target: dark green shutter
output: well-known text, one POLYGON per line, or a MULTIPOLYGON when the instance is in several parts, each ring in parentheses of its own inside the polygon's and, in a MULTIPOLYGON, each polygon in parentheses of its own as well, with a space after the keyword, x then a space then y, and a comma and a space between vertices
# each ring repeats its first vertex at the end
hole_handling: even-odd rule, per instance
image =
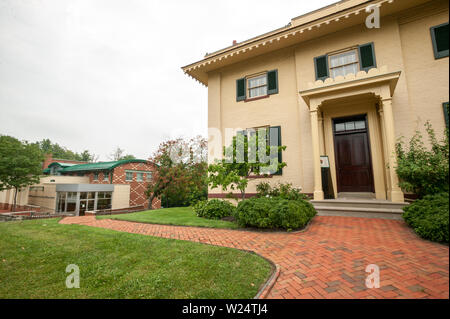
POLYGON ((446 23, 430 28, 435 59, 437 59, 449 56, 449 23, 446 23))
POLYGON ((277 70, 272 70, 267 73, 268 87, 268 92, 267 90, 268 95, 275 94, 279 93, 278 92, 278 74, 277 70))
POLYGON ((246 99, 246 80, 245 78, 241 78, 236 81, 236 89, 237 97, 236 99, 238 102, 246 99))
POLYGON ((322 55, 324 56, 315 57, 314 60, 315 72, 316 76, 316 80, 324 80, 329 77, 328 60, 328 55, 322 55))
POLYGON ((449 102, 445 102, 447 103, 443 103, 444 119, 445 119, 446 127, 449 128, 449 102))
MULTIPOLYGON (((281 128, 280 126, 276 126, 274 127, 270 127, 269 136, 270 147, 271 146, 282 146, 281 141, 281 128)), ((280 150, 277 155, 278 159, 278 162, 281 163, 282 161, 282 151, 280 150)), ((272 174, 275 175, 282 175, 282 169, 279 169, 276 173, 272 174)))
POLYGON ((371 68, 376 68, 376 61, 374 47, 373 41, 372 43, 361 45, 358 48, 360 63, 360 70, 368 72, 371 68))

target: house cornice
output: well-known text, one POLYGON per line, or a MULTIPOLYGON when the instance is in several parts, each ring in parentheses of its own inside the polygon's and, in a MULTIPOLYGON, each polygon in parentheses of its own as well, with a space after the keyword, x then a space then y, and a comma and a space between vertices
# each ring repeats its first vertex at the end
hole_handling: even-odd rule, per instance
POLYGON ((204 59, 182 67, 183 72, 196 80, 202 84, 208 87, 208 72, 266 53, 287 47, 337 31, 342 28, 363 23, 366 17, 365 10, 368 4, 387 8, 380 12, 383 16, 405 8, 420 4, 429 0, 346 0, 334 4, 337 8, 339 4, 346 4, 347 8, 330 13, 330 9, 333 5, 314 11, 310 13, 293 19, 290 25, 248 40, 206 56, 204 59), (295 25, 296 20, 306 21, 304 23, 295 25), (315 19, 307 19, 310 14, 314 14, 315 19))

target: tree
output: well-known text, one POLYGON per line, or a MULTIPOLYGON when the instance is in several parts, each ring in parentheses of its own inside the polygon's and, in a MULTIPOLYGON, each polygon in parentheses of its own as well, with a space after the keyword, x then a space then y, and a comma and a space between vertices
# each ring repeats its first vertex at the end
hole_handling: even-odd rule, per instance
POLYGON ((67 149, 67 148, 63 147, 56 143, 52 143, 50 139, 45 139, 36 143, 43 154, 52 154, 53 158, 69 160, 74 160, 81 161, 92 162, 96 161, 97 157, 93 154, 92 154, 87 150, 85 150, 81 153, 77 153, 67 149))
POLYGON ((278 130, 272 129, 259 129, 251 134, 239 134, 234 137, 230 146, 224 148, 222 160, 216 160, 214 164, 210 164, 208 168, 209 175, 208 182, 212 189, 220 187, 226 192, 228 189, 240 191, 242 199, 245 199, 245 194, 248 183, 248 179, 251 174, 267 176, 278 172, 287 164, 279 160, 279 154, 286 149, 286 146, 278 145, 278 130), (277 142, 270 143, 270 140, 277 142), (270 134, 273 135, 271 139, 270 134))
POLYGON ((180 138, 163 142, 150 160, 156 164, 155 171, 149 184, 147 191, 147 195, 150 200, 149 206, 155 198, 161 198, 163 204, 168 207, 189 205, 196 201, 207 198, 207 184, 206 141, 203 137, 198 136, 194 138, 185 140, 180 138))
POLYGON ((122 149, 119 147, 118 147, 110 154, 109 158, 114 161, 125 160, 129 160, 136 159, 136 157, 135 156, 130 154, 124 155, 124 149, 122 149))
POLYGON ((2 135, 0 138, 0 191, 10 189, 15 189, 12 212, 16 210, 17 194, 20 189, 24 187, 38 183, 40 181, 39 177, 42 172, 42 164, 43 158, 42 153, 39 148, 38 144, 30 144, 27 142, 22 142, 15 138, 2 135))

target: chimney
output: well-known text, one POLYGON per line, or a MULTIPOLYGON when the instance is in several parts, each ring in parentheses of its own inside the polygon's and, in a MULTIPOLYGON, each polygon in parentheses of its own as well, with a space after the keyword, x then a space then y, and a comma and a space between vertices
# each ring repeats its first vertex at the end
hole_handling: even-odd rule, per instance
POLYGON ((235 40, 233 40, 233 45, 232 43, 233 46, 237 45, 237 41, 235 40))
POLYGON ((47 154, 45 154, 45 159, 43 163, 43 167, 41 168, 45 169, 53 162, 53 158, 51 153, 47 154))

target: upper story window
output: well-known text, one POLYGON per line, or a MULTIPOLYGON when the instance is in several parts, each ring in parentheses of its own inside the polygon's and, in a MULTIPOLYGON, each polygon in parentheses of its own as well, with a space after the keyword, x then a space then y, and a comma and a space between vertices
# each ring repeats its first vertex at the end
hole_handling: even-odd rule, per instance
POLYGON ((278 70, 273 70, 267 72, 252 76, 248 76, 244 78, 238 79, 236 82, 236 98, 237 102, 242 101, 248 101, 257 98, 269 96, 278 93, 278 70))
POLYGON ((449 23, 445 23, 440 25, 432 27, 430 28, 435 59, 437 59, 450 56, 449 55, 449 23))
POLYGON ((152 173, 151 172, 147 172, 146 177, 146 178, 148 182, 152 180, 152 173))
POLYGON ((263 74, 255 77, 250 78, 247 80, 248 92, 248 96, 249 98, 253 98, 267 95, 267 74, 263 74))
POLYGON ((136 180, 139 182, 143 182, 144 178, 144 173, 140 172, 138 172, 136 176, 136 180))
POLYGON ((344 50, 337 53, 331 53, 320 56, 314 58, 314 69, 315 67, 316 80, 324 80, 330 77, 344 76, 351 73, 356 74, 359 70, 368 72, 372 68, 376 68, 376 60, 375 56, 374 43, 366 44, 344 50))
POLYGON ((108 181, 109 179, 109 172, 104 172, 103 179, 103 181, 108 181))
POLYGON ((133 172, 126 172, 126 181, 132 181, 133 179, 133 172))
POLYGON ((351 73, 356 74, 359 70, 359 63, 357 49, 352 50, 341 53, 332 55, 329 56, 330 74, 332 78, 339 76, 344 76, 351 73))
POLYGON ((99 178, 99 173, 98 172, 94 172, 94 177, 93 178, 96 182, 99 178))

